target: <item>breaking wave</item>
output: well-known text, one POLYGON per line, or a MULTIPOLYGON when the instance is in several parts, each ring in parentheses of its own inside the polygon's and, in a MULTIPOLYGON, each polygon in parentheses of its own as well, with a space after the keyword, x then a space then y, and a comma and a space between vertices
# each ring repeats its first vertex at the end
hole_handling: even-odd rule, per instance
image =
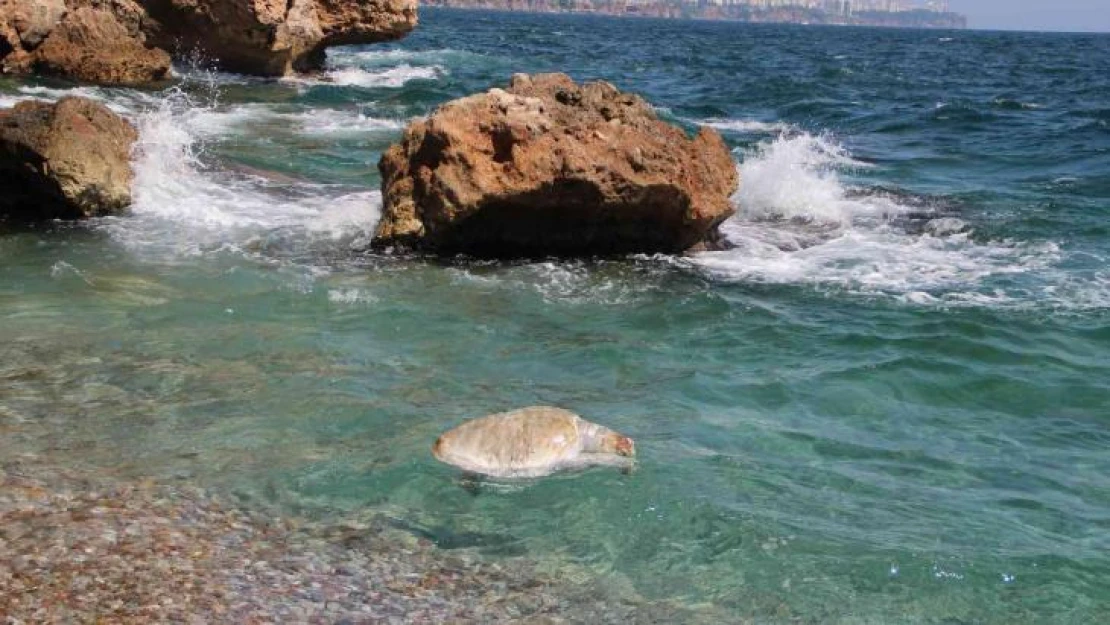
POLYGON ((415 66, 403 64, 398 66, 376 70, 357 67, 341 67, 330 69, 319 75, 306 77, 298 76, 283 78, 281 82, 302 87, 334 86, 345 87, 355 87, 368 89, 381 88, 398 88, 413 80, 436 80, 444 74, 445 70, 438 66, 415 66))
POLYGON ((709 118, 696 123, 714 128, 720 131, 741 134, 777 134, 795 131, 794 127, 787 123, 775 121, 771 122, 752 119, 709 118))
MULTIPOLYGON (((800 285, 861 295, 889 297, 912 305, 1043 306, 1085 309, 1110 306, 1110 276, 1101 260, 1076 264, 1070 253, 1054 240, 1027 241, 986 237, 976 232, 975 216, 960 213, 942 200, 858 186, 854 174, 873 170, 828 136, 810 134, 783 123, 736 119, 710 119, 702 121, 727 132, 774 135, 740 156, 741 187, 734 199, 740 210, 722 228, 733 249, 666 260, 719 282, 800 285)), ((31 99, 54 99, 71 94, 94 98, 133 120, 141 131, 135 154, 134 205, 130 216, 93 222, 128 247, 169 257, 228 250, 271 258, 337 256, 365 249, 380 212, 380 193, 362 186, 320 183, 236 164, 207 153, 208 145, 229 136, 294 134, 338 140, 380 133, 383 140, 403 127, 403 120, 372 115, 372 106, 356 103, 309 108, 277 102, 222 104, 217 95, 222 82, 197 72, 185 78, 203 84, 156 93, 105 87, 56 88, 28 85, 0 95, 0 105, 31 99)), ((447 52, 344 51, 330 61, 330 74, 359 71, 369 85, 436 75, 435 55, 447 52)), ((545 278, 522 276, 556 300, 573 299, 596 287, 585 268, 547 264, 535 268, 545 278)))
POLYGON ((1110 304, 1110 284, 1105 273, 1081 274, 1059 268, 1068 256, 1055 241, 1028 242, 977 237, 971 217, 960 215, 938 200, 850 186, 843 176, 868 166, 856 160, 841 146, 828 137, 799 133, 766 141, 744 155, 738 167, 742 184, 734 199, 739 212, 721 227, 733 249, 699 254, 679 262, 721 282, 808 285, 866 295, 887 295, 912 304, 1026 306, 1040 301, 1067 308, 1101 306, 1110 304))
POLYGON ((138 116, 140 135, 133 162, 135 171, 134 200, 131 218, 113 221, 112 228, 129 242, 168 242, 162 235, 176 233, 170 241, 182 250, 197 251, 216 243, 238 246, 251 242, 251 236, 283 231, 286 235, 332 238, 367 236, 379 216, 380 196, 378 192, 297 180, 261 171, 214 168, 204 157, 206 148, 196 127, 204 124, 213 113, 179 90, 171 90, 157 107, 138 116))

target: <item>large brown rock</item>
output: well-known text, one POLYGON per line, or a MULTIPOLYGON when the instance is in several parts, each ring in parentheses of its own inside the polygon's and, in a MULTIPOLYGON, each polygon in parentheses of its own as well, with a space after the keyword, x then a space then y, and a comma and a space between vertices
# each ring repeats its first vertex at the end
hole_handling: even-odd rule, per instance
POLYGON ((75 219, 117 212, 131 203, 130 187, 133 176, 130 164, 130 151, 138 136, 137 131, 127 122, 98 102, 78 97, 66 97, 54 104, 34 101, 21 102, 11 109, 0 110, 0 220, 35 221, 58 218, 75 219))
POLYGON ((46 36, 61 19, 66 10, 65 0, 0 0, 0 45, 6 45, 11 51, 31 49, 39 45, 46 36))
POLYGON ((324 63, 326 47, 343 44, 372 43, 401 38, 417 25, 417 0, 0 0, 0 71, 8 73, 45 73, 93 82, 117 84, 140 84, 164 79, 170 72, 171 53, 187 56, 198 54, 224 70, 272 76, 317 69, 324 63))
POLYGON ((130 85, 142 84, 164 79, 170 71, 171 60, 169 54, 163 50, 146 46, 144 34, 138 29, 140 21, 135 14, 129 15, 120 9, 128 6, 136 8, 131 2, 118 2, 115 11, 85 6, 69 10, 33 54, 33 69, 36 73, 56 75, 89 82, 130 85))
POLYGON ((325 48, 333 45, 381 42, 401 38, 413 29, 417 22, 417 0, 140 0, 153 20, 149 33, 163 47, 184 52, 199 50, 226 70, 259 75, 280 76, 296 71, 306 71, 322 67, 325 48))
POLYGON ((147 83, 163 79, 169 74, 171 61, 168 52, 150 46, 142 29, 146 18, 143 8, 133 0, 0 0, 0 70, 11 73, 34 73, 60 76, 90 82, 131 85, 147 83))
POLYGON ((728 200, 739 180, 728 149, 716 131, 703 127, 692 140, 680 129, 659 120, 651 107, 638 96, 622 93, 605 81, 578 85, 562 73, 532 76, 516 75, 507 90, 497 89, 444 104, 428 118, 409 125, 401 141, 384 154, 378 166, 383 178, 383 214, 375 235, 375 245, 489 257, 581 256, 646 252, 676 253, 717 240, 717 226, 735 211, 728 200))

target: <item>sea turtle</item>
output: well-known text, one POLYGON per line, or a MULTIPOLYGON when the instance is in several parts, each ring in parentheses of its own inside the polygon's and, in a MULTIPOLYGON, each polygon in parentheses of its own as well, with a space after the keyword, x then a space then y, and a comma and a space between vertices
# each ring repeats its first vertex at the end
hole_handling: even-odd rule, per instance
POLYGON ((592 423, 567 410, 543 406, 534 406, 486 416, 466 422, 440 436, 432 448, 434 456, 441 461, 459 467, 465 471, 495 477, 539 477, 564 469, 598 465, 630 467, 635 453, 634 442, 629 438, 600 425, 592 423))

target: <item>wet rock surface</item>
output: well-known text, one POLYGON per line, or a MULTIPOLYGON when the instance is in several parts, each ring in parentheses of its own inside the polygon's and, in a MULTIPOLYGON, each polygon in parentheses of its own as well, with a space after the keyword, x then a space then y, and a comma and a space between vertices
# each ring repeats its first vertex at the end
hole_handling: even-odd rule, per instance
POLYGON ((322 67, 327 46, 387 41, 402 37, 417 25, 416 0, 291 0, 287 2, 251 0, 0 0, 0 71, 8 73, 39 73, 98 83, 132 85, 152 83, 169 77, 172 55, 198 57, 224 70, 268 76, 278 76, 322 67))
POLYGON ((320 68, 325 60, 324 48, 334 45, 374 43, 402 38, 417 25, 417 0, 290 0, 286 3, 261 0, 141 0, 152 20, 150 34, 163 47, 184 52, 197 49, 223 69, 243 73, 274 76, 320 68))
POLYGON ((33 54, 34 61, 32 68, 36 73, 55 75, 88 82, 127 85, 138 85, 166 79, 170 70, 170 56, 166 51, 148 46, 144 35, 139 28, 141 17, 134 12, 138 7, 128 6, 130 10, 119 13, 98 8, 84 6, 70 10, 33 54))
POLYGON ((170 71, 171 59, 167 51, 151 46, 142 28, 147 21, 142 7, 131 0, 114 0, 107 2, 92 0, 0 0, 0 60, 0 68, 9 73, 32 73, 59 76, 82 81, 109 84, 136 85, 158 81, 167 77, 170 71))
POLYGON ((0 111, 0 221, 28 222, 59 218, 74 219, 118 212, 130 204, 133 173, 130 164, 130 151, 138 136, 134 127, 103 105, 81 97, 66 97, 56 103, 30 101, 18 103, 14 108, 0 111))
POLYGON ((412 123, 401 140, 384 154, 379 165, 383 178, 383 216, 376 233, 374 245, 490 257, 581 256, 656 252, 675 253, 717 242, 717 226, 734 212, 728 198, 737 189, 738 177, 727 147, 714 129, 702 128, 692 140, 681 129, 659 120, 648 103, 603 81, 578 85, 564 74, 514 75, 510 86, 446 103, 427 119, 412 123))

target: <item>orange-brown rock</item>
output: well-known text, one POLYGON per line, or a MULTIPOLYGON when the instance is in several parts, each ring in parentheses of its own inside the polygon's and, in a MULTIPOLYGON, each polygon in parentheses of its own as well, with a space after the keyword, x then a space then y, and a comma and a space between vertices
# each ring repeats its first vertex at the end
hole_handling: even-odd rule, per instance
POLYGON ((55 75, 89 82, 130 85, 147 83, 165 78, 169 74, 171 59, 166 51, 149 46, 142 30, 145 13, 141 6, 132 0, 0 0, 0 59, 0 69, 9 72, 55 75))
POLYGON ((59 218, 68 219, 81 218, 116 212, 131 204, 130 186, 133 176, 130 164, 130 151, 138 136, 137 131, 127 122, 101 104, 84 98, 66 97, 54 104, 34 101, 21 102, 11 109, 0 110, 0 220, 35 221, 59 218))
POLYGON ((376 248, 394 247, 489 257, 573 256, 663 252, 675 253, 716 241, 718 225, 734 212, 729 200, 739 181, 729 150, 714 129, 702 128, 692 140, 678 128, 659 120, 648 103, 603 81, 578 85, 562 73, 533 76, 514 75, 508 90, 497 89, 444 104, 428 118, 409 125, 401 141, 384 154, 378 166, 383 178, 383 215, 375 234, 376 248))
POLYGON ((33 54, 33 68, 36 73, 58 75, 77 80, 100 83, 131 85, 148 83, 166 78, 170 70, 171 60, 169 54, 163 50, 147 46, 136 15, 128 16, 122 9, 127 7, 139 9, 129 2, 119 2, 115 11, 85 6, 69 10, 33 54))
POLYGON ((47 73, 92 82, 136 85, 159 80, 170 74, 170 53, 191 56, 196 54, 220 68, 243 73, 276 76, 319 68, 324 62, 326 46, 378 42, 400 38, 416 27, 416 0, 0 0, 0 71, 8 73, 47 73))
POLYGON ((325 58, 325 48, 333 45, 381 42, 401 38, 415 27, 417 20, 417 0, 140 0, 152 18, 151 35, 165 47, 186 51, 197 49, 227 70, 252 74, 279 76, 295 71, 307 71, 321 67, 325 58))
POLYGON ((38 46, 60 20, 66 11, 65 0, 0 0, 0 58, 5 64, 15 68, 28 66, 30 62, 29 51, 38 46))

